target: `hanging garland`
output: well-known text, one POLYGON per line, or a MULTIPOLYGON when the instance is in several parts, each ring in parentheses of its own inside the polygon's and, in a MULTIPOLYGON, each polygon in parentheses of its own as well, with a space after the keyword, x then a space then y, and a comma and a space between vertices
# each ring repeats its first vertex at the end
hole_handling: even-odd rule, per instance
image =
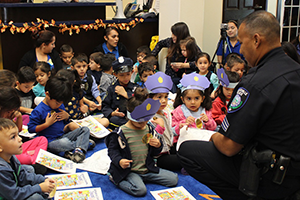
POLYGON ((0 20, 1 33, 5 32, 8 28, 12 34, 19 33, 24 33, 27 31, 35 32, 33 31, 38 30, 45 29, 49 27, 54 27, 58 28, 60 33, 64 34, 66 31, 71 36, 75 31, 76 35, 80 33, 81 29, 86 31, 91 30, 97 30, 100 28, 104 28, 113 26, 121 30, 125 30, 129 32, 130 28, 134 28, 138 23, 142 23, 144 20, 143 18, 137 19, 139 18, 136 18, 127 23, 104 23, 102 19, 96 19, 94 23, 87 24, 73 25, 69 25, 69 26, 64 23, 63 23, 56 25, 55 19, 54 21, 52 18, 51 22, 38 18, 37 17, 37 22, 25 23, 23 23, 23 27, 21 27, 15 26, 13 21, 11 21, 6 25, 0 20))

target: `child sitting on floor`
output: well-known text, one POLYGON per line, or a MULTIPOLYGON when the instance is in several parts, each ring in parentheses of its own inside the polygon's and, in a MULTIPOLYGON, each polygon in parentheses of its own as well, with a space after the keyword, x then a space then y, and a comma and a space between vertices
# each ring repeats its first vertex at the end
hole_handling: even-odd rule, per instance
POLYGON ((85 153, 87 152, 89 145, 89 140, 90 132, 87 127, 81 127, 76 129, 74 128, 79 126, 73 122, 69 123, 69 114, 65 110, 63 103, 71 100, 72 94, 72 86, 66 78, 60 77, 52 77, 47 83, 45 87, 46 95, 45 99, 33 110, 28 124, 28 128, 29 132, 34 132, 46 137, 48 140, 48 150, 55 153, 65 152, 65 156, 75 162, 82 162, 85 158, 85 153))
POLYGON ((100 81, 99 88, 101 99, 103 100, 106 94, 106 92, 109 86, 113 84, 116 81, 116 77, 113 75, 113 71, 112 62, 115 61, 115 56, 112 54, 106 54, 101 58, 100 63, 102 70, 102 75, 100 81))
POLYGON ((89 71, 88 69, 87 73, 93 76, 96 82, 97 86, 100 84, 100 80, 102 75, 102 66, 100 64, 101 59, 103 55, 103 53, 101 52, 94 52, 96 53, 92 53, 89 58, 89 71))
POLYGON ((158 134, 151 126, 147 126, 147 123, 159 109, 160 105, 158 100, 149 99, 145 100, 148 95, 146 89, 137 88, 134 96, 129 99, 127 106, 127 116, 129 120, 126 124, 120 127, 108 135, 105 141, 108 148, 108 154, 112 161, 108 173, 110 180, 124 191, 134 196, 142 196, 146 195, 147 191, 144 181, 147 181, 160 184, 169 187, 177 186, 178 178, 176 173, 163 169, 157 167, 154 158, 156 156, 160 153, 162 149, 161 140, 158 135, 158 134))
POLYGON ((17 82, 16 80, 16 86, 15 88, 20 98, 21 102, 20 112, 23 114, 30 114, 35 106, 34 102, 35 96, 32 89, 36 79, 34 72, 32 68, 28 66, 25 66, 20 68, 17 74, 18 80, 17 82))
POLYGON ((207 78, 196 73, 192 73, 183 76, 183 77, 180 81, 181 84, 176 97, 174 104, 174 108, 175 108, 172 112, 172 126, 175 130, 177 136, 174 137, 174 143, 177 143, 181 128, 186 125, 186 126, 196 128, 210 130, 214 131, 217 127, 216 123, 212 117, 211 110, 212 106, 212 102, 208 90, 210 83, 207 78))
POLYGON ((71 60, 74 56, 74 52, 72 47, 70 45, 66 44, 65 44, 60 47, 60 57, 62 61, 62 68, 65 69, 70 69, 71 67, 71 60))
POLYGON ((37 175, 34 173, 28 173, 16 158, 14 155, 22 154, 22 139, 18 135, 18 129, 12 121, 8 119, 0 118, 0 188, 1 186, 0 195, 0 199, 24 199, 29 200, 44 199, 48 199, 48 195, 44 193, 50 193, 55 187, 55 181, 49 178, 46 178, 41 175, 37 175))
POLYGON ((110 123, 110 128, 113 129, 122 125, 127 122, 125 115, 127 111, 126 107, 127 101, 132 95, 137 85, 129 81, 132 73, 132 67, 133 61, 129 58, 124 57, 120 57, 112 63, 114 71, 114 75, 117 77, 117 81, 107 89, 106 95, 103 101, 103 106, 102 111, 105 117, 109 119, 110 123))
POLYGON ((140 76, 141 81, 136 83, 140 86, 138 87, 140 87, 144 88, 145 86, 144 84, 147 80, 148 76, 150 76, 154 74, 155 72, 153 65, 149 64, 151 63, 144 62, 141 64, 140 65, 138 69, 140 76))

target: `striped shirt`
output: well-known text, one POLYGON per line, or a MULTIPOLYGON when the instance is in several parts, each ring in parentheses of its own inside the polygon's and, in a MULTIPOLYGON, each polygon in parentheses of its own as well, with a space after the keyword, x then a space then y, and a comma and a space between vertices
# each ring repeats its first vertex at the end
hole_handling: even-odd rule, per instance
POLYGON ((149 133, 149 130, 148 125, 145 129, 141 130, 132 129, 127 127, 128 126, 123 125, 121 128, 127 140, 130 150, 132 157, 133 162, 131 164, 131 171, 142 174, 144 174, 148 172, 148 170, 146 166, 146 160, 148 152, 148 145, 142 142, 142 138, 148 133, 149 133))

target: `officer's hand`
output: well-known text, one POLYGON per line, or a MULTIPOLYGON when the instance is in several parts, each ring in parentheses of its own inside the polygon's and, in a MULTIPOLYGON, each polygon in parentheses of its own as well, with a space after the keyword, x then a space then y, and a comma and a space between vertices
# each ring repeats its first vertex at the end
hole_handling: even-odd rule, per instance
POLYGON ((208 118, 206 114, 202 113, 200 116, 200 120, 204 121, 203 122, 207 123, 209 119, 208 118))
POLYGON ((131 160, 126 159, 122 159, 119 161, 119 165, 124 169, 128 168, 129 166, 130 168, 130 163, 134 162, 131 160))
POLYGON ((116 109, 116 110, 111 113, 111 117, 112 116, 124 117, 126 115, 124 113, 120 112, 119 113, 119 108, 116 109))
POLYGON ((189 125, 193 124, 194 122, 195 124, 195 118, 191 116, 190 116, 186 119, 186 123, 189 125))
POLYGON ((128 98, 128 96, 126 91, 124 87, 122 86, 116 86, 115 89, 115 93, 116 93, 126 98, 128 98))

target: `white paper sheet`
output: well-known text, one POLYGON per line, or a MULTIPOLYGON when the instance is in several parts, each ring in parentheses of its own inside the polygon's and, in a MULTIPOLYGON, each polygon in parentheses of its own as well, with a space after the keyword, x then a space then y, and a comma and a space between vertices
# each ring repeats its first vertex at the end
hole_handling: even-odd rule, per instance
POLYGON ((108 155, 108 149, 106 148, 96 152, 91 156, 83 161, 83 163, 79 163, 77 164, 77 168, 80 169, 97 173, 104 174, 104 176, 107 172, 109 168, 111 161, 108 155))
POLYGON ((211 137, 215 132, 216 131, 202 130, 204 129, 190 128, 187 129, 187 126, 185 126, 180 129, 180 136, 179 136, 176 148, 177 152, 178 151, 180 146, 184 141, 193 140, 205 141, 209 141, 211 137))
POLYGON ((76 164, 73 162, 69 160, 56 155, 46 151, 42 149, 40 149, 39 153, 36 159, 36 163, 43 165, 48 168, 62 173, 76 173, 76 164))
POLYGON ((86 187, 92 187, 92 184, 89 176, 87 172, 84 172, 80 173, 71 174, 55 175, 50 175, 45 177, 50 178, 56 181, 56 190, 70 189, 86 187))
POLYGON ((19 136, 20 135, 24 137, 29 137, 30 138, 35 136, 37 134, 35 133, 29 133, 28 130, 28 126, 24 125, 22 125, 22 130, 23 131, 19 132, 19 136))
POLYGON ((155 199, 158 200, 196 200, 183 186, 179 186, 181 187, 178 187, 167 189, 155 191, 150 191, 150 192, 155 199))
POLYGON ((103 200, 103 196, 102 193, 101 188, 89 188, 85 189, 69 190, 67 190, 57 191, 55 195, 54 200, 60 200, 71 199, 78 200, 76 199, 94 200, 103 200))
MULTIPOLYGON (((72 120, 80 126, 85 126, 89 128, 90 130, 90 134, 95 137, 98 138, 102 138, 108 135, 110 132, 101 124, 92 116, 88 116, 88 117, 78 120, 72 120)), ((96 117, 98 117, 97 115, 96 117)))

